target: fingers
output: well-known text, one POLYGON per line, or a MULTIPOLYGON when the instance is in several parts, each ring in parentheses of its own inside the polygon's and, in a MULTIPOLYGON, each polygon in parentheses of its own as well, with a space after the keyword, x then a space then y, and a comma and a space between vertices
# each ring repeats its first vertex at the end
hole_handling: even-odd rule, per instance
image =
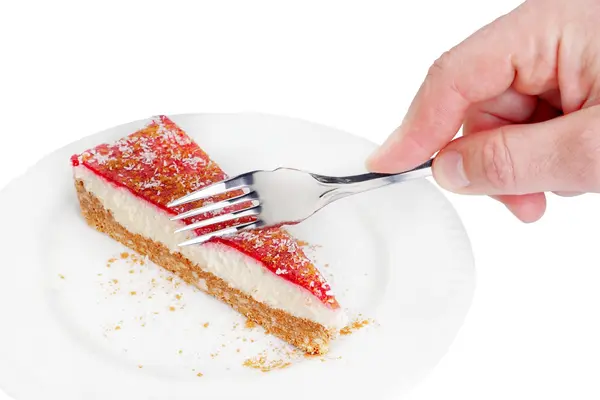
POLYGON ((538 96, 540 97, 522 94, 510 87, 507 91, 495 98, 471 106, 467 113, 463 126, 463 134, 466 135, 500 127, 505 125, 517 123, 533 123, 542 122, 556 117, 563 114, 556 106, 560 106, 560 100, 554 92, 538 96))
POLYGON ((541 14, 553 12, 553 8, 539 8, 527 2, 519 8, 480 30, 437 60, 431 68, 410 107, 402 124, 367 161, 367 166, 370 170, 380 172, 399 172, 410 168, 426 160, 450 141, 458 131, 470 106, 498 96, 514 85, 517 91, 530 95, 538 95, 557 87, 557 52, 561 27, 549 17, 541 14))
POLYGON ((583 194, 585 193, 579 192, 575 192, 561 191, 557 191, 553 193, 555 194, 562 197, 573 197, 578 196, 583 194))
POLYGON ((463 126, 463 134, 467 135, 487 130, 494 129, 506 125, 516 123, 523 123, 529 120, 536 110, 537 105, 537 101, 536 97, 522 94, 510 88, 500 95, 494 98, 474 105, 469 108, 463 126))
POLYGON ((367 161, 368 169, 379 172, 397 172, 408 169, 426 160, 454 137, 462 124, 469 106, 477 102, 494 97, 502 93, 511 85, 515 73, 508 56, 508 49, 498 29, 492 26, 485 29, 483 33, 473 36, 457 47, 444 55, 433 64, 411 105, 402 124, 367 161), (493 51, 484 51, 491 47, 500 47, 493 51), (483 38, 490 42, 484 44, 483 38))
POLYGON ((443 149, 436 158, 433 168, 435 178, 442 187, 460 193, 499 195, 507 194, 512 195, 552 191, 583 192, 600 192, 600 108, 594 107, 541 123, 524 125, 509 125, 467 136, 456 140, 443 149))
MULTIPOLYGON (((476 104, 469 109, 463 127, 463 134, 466 136, 483 131, 496 129, 514 123, 523 123, 531 119, 536 114, 540 104, 536 97, 522 94, 510 87, 506 92, 493 99, 476 104)), ((542 192, 522 195, 500 195, 491 197, 504 204, 521 222, 530 223, 539 220, 545 212, 546 206, 546 197, 542 192)))
POLYGON ((554 108, 551 104, 546 101, 542 99, 538 99, 537 105, 530 119, 526 122, 530 123, 534 123, 543 122, 557 117, 563 114, 561 110, 554 108))
POLYGON ((546 197, 544 193, 531 193, 533 194, 517 195, 507 195, 491 196, 501 202, 520 220, 526 223, 530 223, 538 221, 543 215, 546 209, 546 197))
POLYGON ((557 89, 553 89, 553 90, 548 91, 539 95, 539 99, 540 98, 544 100, 551 106, 555 109, 558 110, 563 110, 562 100, 561 96, 561 92, 557 89))

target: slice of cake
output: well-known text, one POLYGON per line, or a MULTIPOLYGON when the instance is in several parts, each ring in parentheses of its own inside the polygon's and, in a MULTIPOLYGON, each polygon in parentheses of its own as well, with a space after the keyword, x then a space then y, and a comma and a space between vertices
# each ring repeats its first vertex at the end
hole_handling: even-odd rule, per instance
POLYGON ((164 115, 154 119, 144 128, 112 144, 102 144, 72 158, 74 177, 82 213, 88 224, 143 255, 197 287, 223 301, 276 336, 311 354, 322 354, 326 352, 330 341, 346 323, 346 317, 331 291, 329 284, 306 256, 296 240, 283 229, 249 230, 225 237, 214 238, 202 245, 179 247, 179 243, 223 226, 205 227, 195 232, 173 233, 177 228, 219 214, 214 212, 182 221, 170 221, 173 215, 219 200, 214 198, 170 209, 166 206, 172 201, 209 184, 225 179, 226 175, 215 162, 174 123, 164 115))

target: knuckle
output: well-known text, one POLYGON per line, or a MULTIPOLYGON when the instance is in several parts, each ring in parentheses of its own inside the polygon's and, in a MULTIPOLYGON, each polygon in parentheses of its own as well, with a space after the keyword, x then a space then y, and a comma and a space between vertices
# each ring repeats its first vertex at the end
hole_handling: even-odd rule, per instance
POLYGON ((488 182, 497 190, 509 192, 516 188, 516 180, 515 168, 510 148, 508 147, 506 137, 506 132, 504 128, 500 128, 498 134, 490 135, 484 144, 482 153, 483 159, 483 163, 484 175, 488 182))
POLYGON ((429 69, 428 75, 435 75, 441 72, 446 71, 451 63, 451 59, 452 55, 450 51, 445 51, 442 55, 435 60, 429 69))
POLYGON ((524 60, 520 60, 516 59, 513 61, 518 72, 513 83, 515 89, 525 94, 534 95, 539 95, 552 89, 555 85, 556 67, 555 69, 556 61, 553 54, 543 50, 537 49, 533 55, 529 56, 524 60))
POLYGON ((439 80, 444 82, 444 85, 446 85, 462 99, 468 100, 469 91, 463 91, 455 79, 455 69, 458 64, 459 57, 456 51, 450 50, 445 52, 433 62, 428 71, 426 81, 435 80, 439 80))

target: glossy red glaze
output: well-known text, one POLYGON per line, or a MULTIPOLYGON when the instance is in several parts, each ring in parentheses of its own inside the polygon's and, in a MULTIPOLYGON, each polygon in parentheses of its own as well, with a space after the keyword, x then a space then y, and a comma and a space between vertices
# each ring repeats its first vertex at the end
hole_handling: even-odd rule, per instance
MULTIPOLYGON (((144 128, 111 144, 102 144, 71 159, 73 166, 82 165, 112 184, 126 189, 136 196, 154 205, 163 211, 172 215, 234 196, 238 193, 221 196, 171 209, 166 206, 172 201, 205 186, 227 178, 225 172, 181 129, 164 115, 156 118, 144 128)), ((329 285, 314 265, 306 256, 296 240, 280 227, 270 229, 254 230, 210 240, 236 249, 257 260, 269 270, 280 277, 309 291, 322 302, 333 308, 339 307, 329 285)), ((241 205, 237 209, 230 208, 218 213, 209 213, 188 219, 186 223, 192 223, 217 215, 234 211, 245 206, 241 205)), ((206 227, 195 232, 200 235, 231 225, 231 223, 206 227)), ((252 216, 242 221, 252 221, 252 216)))

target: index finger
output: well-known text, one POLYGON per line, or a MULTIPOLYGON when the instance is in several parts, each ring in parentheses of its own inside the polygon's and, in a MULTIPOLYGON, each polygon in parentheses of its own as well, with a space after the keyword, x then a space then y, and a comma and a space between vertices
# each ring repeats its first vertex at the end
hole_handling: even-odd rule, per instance
POLYGON ((516 72, 513 59, 517 49, 523 41, 515 27, 505 20, 510 14, 478 31, 474 34, 438 59, 432 66, 411 105, 402 124, 372 156, 368 162, 369 169, 379 172, 401 172, 425 161, 451 141, 460 128, 468 109, 472 104, 498 96, 512 85, 516 72))

